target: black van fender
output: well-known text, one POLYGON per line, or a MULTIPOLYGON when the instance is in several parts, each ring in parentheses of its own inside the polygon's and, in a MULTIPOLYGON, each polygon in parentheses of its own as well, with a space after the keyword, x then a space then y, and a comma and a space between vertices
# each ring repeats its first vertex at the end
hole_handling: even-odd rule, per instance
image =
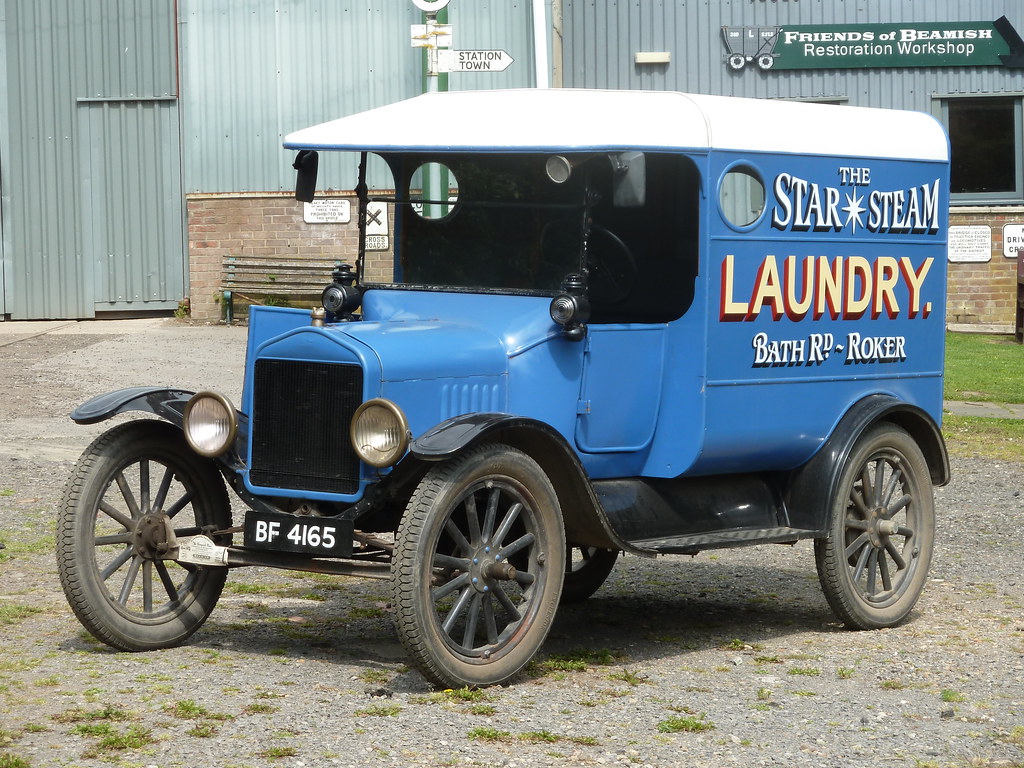
POLYGON ((950 475, 948 457, 943 437, 938 426, 929 414, 920 408, 888 395, 876 394, 859 401, 848 410, 823 445, 809 461, 791 473, 785 485, 784 499, 790 525, 794 527, 819 531, 823 536, 828 524, 829 510, 838 486, 840 475, 858 439, 873 425, 885 421, 898 425, 907 431, 920 447, 927 463, 933 485, 942 486, 948 483, 950 475))
MULTIPOLYGON (((182 430, 185 407, 195 393, 188 390, 159 387, 132 387, 113 391, 93 397, 73 410, 69 416, 77 423, 84 425, 102 422, 124 412, 137 411, 153 414, 182 430)), ((214 460, 228 469, 236 471, 245 465, 242 459, 246 454, 248 434, 248 417, 236 410, 235 415, 238 426, 234 447, 214 460)))
POLYGON ((464 450, 485 440, 499 442, 523 451, 539 464, 553 484, 560 501, 567 541, 579 545, 621 550, 647 556, 651 554, 637 549, 617 535, 611 526, 586 472, 578 457, 561 434, 543 422, 506 413, 475 413, 458 416, 444 421, 413 440, 410 445, 410 454, 421 461, 434 462, 452 458, 464 450))
POLYGON ((93 424, 107 420, 120 413, 128 411, 141 411, 154 414, 181 428, 185 406, 195 393, 187 390, 153 387, 135 387, 117 390, 96 396, 75 408, 70 415, 71 419, 80 425, 93 424))

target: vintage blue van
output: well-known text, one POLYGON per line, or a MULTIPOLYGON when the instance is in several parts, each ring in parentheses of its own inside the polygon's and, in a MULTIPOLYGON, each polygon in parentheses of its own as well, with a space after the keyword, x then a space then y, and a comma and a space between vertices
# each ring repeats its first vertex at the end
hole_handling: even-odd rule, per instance
POLYGON ((88 447, 69 480, 60 508, 57 547, 60 575, 71 606, 90 633, 119 650, 149 650, 183 643, 213 611, 230 568, 253 565, 390 579, 397 633, 422 675, 441 686, 494 685, 519 673, 543 643, 561 601, 585 599, 603 583, 620 552, 646 556, 812 539, 821 585, 834 612, 852 628, 890 627, 908 618, 925 584, 935 533, 932 486, 946 484, 950 470, 941 433, 949 148, 942 127, 927 114, 656 92, 512 90, 431 94, 295 132, 284 140, 298 170, 297 197, 309 201, 332 152, 350 153, 359 178, 330 179, 331 186, 358 190, 362 241, 356 263, 338 265, 315 309, 251 308, 243 397, 237 406, 219 393, 143 387, 100 395, 74 410, 73 420, 91 424, 130 410, 154 415, 116 425, 88 447), (365 246, 369 206, 388 212, 394 232, 385 257, 365 246), (386 192, 371 192, 367 177, 389 175, 386 192), (232 519, 229 488, 248 509, 232 519))

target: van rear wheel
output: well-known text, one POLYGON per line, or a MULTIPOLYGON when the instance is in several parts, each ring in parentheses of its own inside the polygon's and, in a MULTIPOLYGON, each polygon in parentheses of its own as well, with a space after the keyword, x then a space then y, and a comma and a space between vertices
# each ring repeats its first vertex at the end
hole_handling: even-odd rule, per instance
POLYGON ((934 545, 935 520, 933 495, 927 464, 919 447, 906 430, 891 424, 881 424, 866 432, 855 446, 841 474, 837 493, 831 504, 831 514, 827 538, 815 541, 815 557, 820 582, 830 606, 849 628, 872 629, 895 626, 905 620, 915 605, 923 589, 934 545))
POLYGON ((534 656, 551 628, 561 591, 565 553, 564 532, 557 497, 548 477, 528 455, 503 444, 486 444, 431 469, 413 492, 398 530, 392 566, 396 631, 419 670, 430 681, 442 687, 484 686, 499 683, 517 674, 534 656))

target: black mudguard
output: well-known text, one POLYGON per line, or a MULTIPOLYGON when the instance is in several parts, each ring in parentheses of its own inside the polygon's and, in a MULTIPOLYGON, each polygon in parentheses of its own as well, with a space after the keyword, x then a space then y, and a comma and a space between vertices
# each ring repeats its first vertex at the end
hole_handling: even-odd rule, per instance
POLYGON ((794 527, 817 530, 823 535, 828 523, 829 510, 836 491, 840 475, 857 441, 866 430, 878 422, 887 421, 903 427, 920 446, 929 467, 932 483, 938 487, 948 483, 950 475, 948 457, 940 429, 927 412, 889 395, 872 395, 856 403, 844 416, 822 447, 808 462, 791 473, 785 485, 785 503, 790 523, 794 527))
POLYGON ((553 484, 562 502, 562 510, 567 540, 575 544, 622 550, 638 554, 646 554, 627 542, 615 532, 607 517, 588 476, 577 455, 558 432, 545 423, 515 415, 500 413, 475 413, 455 417, 439 424, 412 441, 409 454, 422 461, 442 461, 485 439, 498 441, 522 450, 539 463, 553 484))
MULTIPOLYGON (((139 411, 155 415, 182 429, 185 406, 196 393, 186 390, 158 387, 133 387, 109 392, 92 398, 73 410, 69 416, 77 423, 85 425, 105 421, 120 413, 131 411, 139 411)), ((248 430, 248 417, 236 410, 238 429, 233 449, 215 459, 226 468, 236 471, 243 467, 247 452, 248 430)))
POLYGON ((182 426, 184 409, 188 401, 196 393, 185 390, 156 387, 133 387, 109 392, 92 398, 74 409, 70 415, 75 422, 83 425, 101 422, 125 411, 140 411, 152 413, 179 427, 182 426))

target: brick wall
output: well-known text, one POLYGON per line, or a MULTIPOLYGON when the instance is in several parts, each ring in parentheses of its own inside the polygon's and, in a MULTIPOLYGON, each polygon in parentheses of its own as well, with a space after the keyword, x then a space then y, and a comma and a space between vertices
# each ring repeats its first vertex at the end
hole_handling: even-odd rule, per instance
MULTIPOLYGON (((303 208, 290 193, 268 194, 258 195, 188 195, 187 201, 190 265, 190 300, 192 317, 202 320, 218 320, 224 315, 220 299, 224 257, 260 254, 277 255, 284 259, 319 258, 354 263, 357 255, 357 202, 352 198, 352 217, 348 224, 308 224, 303 221, 303 208)), ((1016 261, 1003 256, 1003 224, 1024 224, 1024 206, 973 206, 952 208, 950 226, 988 226, 991 230, 991 258, 986 262, 948 264, 947 322, 1012 327, 1015 319, 1016 284, 1016 261)), ((390 279, 391 252, 367 254, 367 275, 371 281, 390 279)), ((293 305, 314 306, 316 298, 293 305)), ((330 279, 329 274, 324 279, 325 286, 330 279)))
MULTIPOLYGON (((226 256, 244 257, 257 255, 280 257, 282 261, 310 259, 355 263, 358 245, 357 202, 351 198, 352 217, 348 223, 306 223, 303 219, 303 207, 290 193, 266 194, 257 195, 223 194, 211 195, 195 194, 186 196, 190 271, 190 304, 192 317, 201 320, 217 320, 223 318, 222 293, 223 262, 226 256)), ((390 253, 368 254, 368 265, 380 280, 384 276, 384 265, 391 265, 390 253)), ((319 297, 301 298, 291 301, 292 306, 316 306, 319 297)), ((331 282, 328 271, 324 276, 323 285, 331 282)))
POLYGON ((948 265, 947 323, 978 324, 991 326, 1010 327, 1014 326, 1017 284, 1016 279, 1016 260, 1004 257, 1003 226, 1007 224, 1024 224, 1024 206, 971 206, 951 208, 950 226, 985 226, 990 228, 990 260, 983 262, 957 263, 952 261, 948 265))

